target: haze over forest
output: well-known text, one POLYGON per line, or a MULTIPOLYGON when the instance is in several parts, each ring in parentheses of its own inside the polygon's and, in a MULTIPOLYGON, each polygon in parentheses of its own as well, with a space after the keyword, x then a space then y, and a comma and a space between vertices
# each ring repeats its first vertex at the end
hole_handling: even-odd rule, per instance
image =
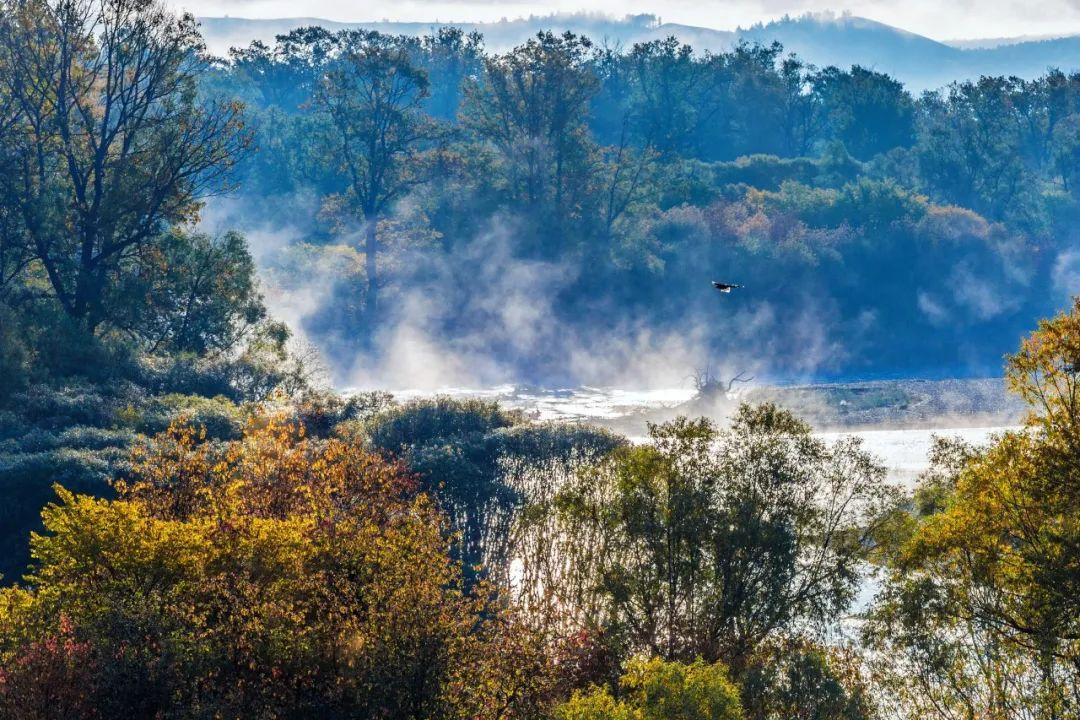
MULTIPOLYGON (((409 228, 383 278, 387 312, 379 328, 365 328, 351 244, 359 231, 329 211, 350 187, 323 160, 336 152, 333 133, 313 133, 312 61, 332 39, 298 32, 275 43, 236 47, 230 66, 207 73, 214 91, 243 97, 256 124, 257 150, 239 162, 237 191, 208 205, 203 222, 211 229, 242 229, 264 270, 272 308, 323 352, 339 384, 431 387, 509 382, 678 385, 696 368, 745 369, 775 380, 991 376, 1023 327, 1063 304, 1077 285, 1077 251, 1067 149, 1074 38, 965 51, 854 17, 790 19, 733 33, 663 25, 648 16, 617 21, 581 14, 438 30, 425 23, 372 23, 366 31, 405 33, 421 56, 430 90, 419 106, 437 123, 453 162, 393 199, 392 216, 409 228), (548 102, 568 103, 566 118, 473 83, 484 68, 543 62, 549 52, 572 58, 573 77, 551 87, 548 102), (508 143, 534 126, 565 144, 554 156, 519 157, 508 143), (552 36, 529 57, 509 50, 545 28, 581 33, 569 42, 552 36), (748 286, 744 292, 720 299, 709 289, 718 273, 748 286), (493 116, 517 106, 519 126, 499 129, 493 116), (979 76, 998 67, 1009 67, 1009 77, 979 76)), ((303 21, 201 20, 212 47, 287 31, 303 21)))
POLYGON ((231 46, 244 46, 254 40, 272 43, 274 36, 310 24, 334 29, 361 28, 393 34, 424 35, 443 25, 482 33, 488 50, 504 52, 543 30, 583 34, 600 44, 628 48, 637 43, 674 36, 699 52, 730 50, 740 42, 767 44, 777 42, 809 63, 822 67, 859 65, 892 75, 916 93, 984 75, 1013 75, 1030 80, 1052 67, 1068 71, 1080 68, 1080 33, 1061 32, 1057 35, 954 40, 935 40, 889 24, 849 14, 821 13, 785 17, 740 28, 726 29, 665 21, 655 13, 622 17, 586 12, 534 16, 479 22, 397 21, 342 22, 310 17, 278 18, 200 17, 200 23, 209 48, 217 54, 225 54, 231 46))

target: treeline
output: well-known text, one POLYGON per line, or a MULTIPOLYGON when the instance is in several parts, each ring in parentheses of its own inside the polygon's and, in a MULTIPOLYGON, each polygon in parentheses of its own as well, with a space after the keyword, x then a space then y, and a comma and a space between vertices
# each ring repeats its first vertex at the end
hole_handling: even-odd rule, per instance
POLYGON ((716 354, 744 346, 781 373, 991 372, 996 360, 1025 326, 1066 299, 1075 277, 1080 76, 1053 71, 1035 81, 986 77, 914 98, 893 78, 861 67, 816 69, 774 47, 743 45, 727 53, 699 54, 671 39, 612 50, 573 35, 544 34, 505 54, 485 54, 481 37, 446 28, 422 38, 305 28, 279 38, 273 47, 254 42, 205 72, 205 90, 247 102, 258 150, 240 165, 241 189, 233 221, 256 228, 289 227, 287 247, 269 254, 270 281, 286 290, 302 287, 312 273, 333 278, 324 303, 304 315, 305 328, 319 343, 350 357, 357 348, 346 340, 414 322, 406 310, 417 296, 444 298, 452 313, 429 307, 424 329, 449 347, 477 345, 538 378, 566 371, 564 358, 547 343, 521 348, 501 337, 506 320, 486 311, 505 291, 472 281, 487 266, 524 277, 574 347, 591 335, 662 330, 697 336, 716 354), (717 274, 745 280, 751 290, 719 315, 707 282, 717 274), (797 344, 774 343, 813 323, 832 352, 805 362, 797 344), (561 274, 553 284, 536 263, 561 274), (501 253, 483 248, 496 235, 501 253))

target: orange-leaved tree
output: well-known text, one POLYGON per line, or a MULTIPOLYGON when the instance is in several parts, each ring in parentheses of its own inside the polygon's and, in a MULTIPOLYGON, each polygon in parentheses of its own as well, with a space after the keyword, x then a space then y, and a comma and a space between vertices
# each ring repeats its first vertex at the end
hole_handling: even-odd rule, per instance
POLYGON ((273 415, 255 418, 241 441, 213 444, 188 424, 176 424, 136 454, 131 475, 118 483, 116 500, 78 496, 58 488, 59 501, 43 510, 45 532, 31 538, 35 565, 24 586, 0 591, 0 717, 322 717, 495 718, 536 714, 544 691, 543 652, 488 592, 462 593, 459 568, 448 558, 443 518, 405 470, 340 440, 312 441, 299 425, 273 415))

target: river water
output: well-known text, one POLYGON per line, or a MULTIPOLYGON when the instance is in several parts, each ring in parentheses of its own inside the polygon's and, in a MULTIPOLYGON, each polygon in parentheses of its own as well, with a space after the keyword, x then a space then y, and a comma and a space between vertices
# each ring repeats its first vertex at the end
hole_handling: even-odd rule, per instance
MULTIPOLYGON (((509 385, 484 388, 449 387, 436 390, 396 390, 393 395, 401 400, 434 395, 481 398, 498 401, 503 406, 520 410, 536 420, 585 421, 608 425, 629 435, 633 441, 643 440, 640 432, 626 429, 632 425, 628 420, 674 410, 694 397, 694 390, 689 388, 667 388, 643 390, 591 387, 555 389, 509 385)), ((830 443, 843 436, 854 435, 862 440, 865 448, 885 464, 891 480, 911 487, 918 475, 928 466, 928 455, 935 435, 961 438, 970 443, 981 444, 990 440, 993 435, 1006 430, 1007 426, 968 427, 958 422, 955 426, 889 428, 821 432, 817 435, 830 443)))

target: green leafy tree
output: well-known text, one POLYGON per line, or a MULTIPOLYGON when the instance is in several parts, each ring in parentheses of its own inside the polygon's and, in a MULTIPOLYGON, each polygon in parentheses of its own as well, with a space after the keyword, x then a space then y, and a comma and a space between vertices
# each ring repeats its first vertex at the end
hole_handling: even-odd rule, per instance
POLYGON ((586 127, 588 106, 599 85, 588 64, 591 41, 568 33, 560 36, 545 31, 507 54, 486 58, 484 75, 466 86, 466 99, 462 112, 463 125, 497 150, 501 159, 499 170, 507 199, 522 208, 531 222, 550 225, 544 234, 536 237, 530 251, 556 254, 588 217, 583 205, 590 196, 594 147, 586 127), (544 247, 536 247, 542 238, 550 242, 544 247))
POLYGON ((1053 161, 1059 175, 1064 188, 1075 195, 1080 187, 1080 114, 1073 114, 1064 118, 1056 124, 1053 131, 1052 144, 1053 161))
POLYGON ((554 551, 569 551, 577 565, 577 574, 561 580, 581 616, 575 621, 583 627, 607 627, 624 638, 629 650, 675 660, 726 660, 738 678, 763 642, 794 630, 822 627, 844 612, 856 591, 861 563, 876 532, 884 526, 894 502, 893 492, 883 483, 883 470, 851 440, 830 447, 812 437, 808 426, 776 406, 741 407, 730 430, 718 431, 708 420, 681 420, 650 428, 651 443, 621 450, 561 490, 556 505, 568 542, 554 551))
POLYGON ((138 262, 141 250, 158 242, 165 229, 194 219, 202 196, 223 187, 228 170, 245 144, 239 105, 200 99, 195 85, 202 45, 193 16, 176 17, 159 4, 142 0, 78 0, 70 3, 45 0, 6 0, 0 8, 0 81, 18 110, 14 127, 4 134, 4 155, 13 163, 17 182, 7 183, 0 201, 4 215, 17 214, 34 260, 42 266, 51 295, 70 318, 90 333, 110 323, 118 309, 109 302, 127 278, 147 269, 138 262))
POLYGON ((468 78, 477 76, 483 72, 483 37, 477 32, 466 33, 459 28, 442 26, 429 35, 424 36, 421 41, 420 61, 432 82, 431 92, 426 105, 429 113, 440 120, 452 121, 456 118, 463 100, 463 93, 468 78))
POLYGON ((766 647, 743 678, 741 690, 745 715, 748 719, 767 720, 774 718, 791 718, 797 720, 870 720, 877 717, 873 687, 864 673, 860 657, 852 650, 811 641, 804 638, 791 638, 766 647))
POLYGON ((371 321, 378 317, 379 277, 377 259, 379 250, 378 225, 395 201, 430 178, 424 164, 424 153, 444 132, 423 110, 430 93, 427 73, 419 66, 410 51, 408 39, 385 36, 374 32, 354 31, 339 37, 340 52, 326 72, 316 94, 316 103, 329 118, 330 134, 327 161, 342 171, 347 181, 345 203, 363 222, 366 281, 366 309, 371 321))
POLYGON ((915 107, 912 99, 901 83, 885 74, 855 65, 848 72, 829 66, 812 77, 812 92, 817 97, 829 137, 841 141, 853 157, 864 160, 897 147, 910 147, 915 140, 915 107))
POLYGON ((266 310, 258 290, 255 267, 243 237, 234 231, 215 237, 199 233, 191 234, 175 231, 144 252, 146 256, 141 264, 145 269, 117 291, 116 305, 121 308, 114 323, 117 328, 129 333, 153 354, 193 353, 199 356, 226 355, 238 349, 243 341, 251 336, 257 326, 266 320, 266 310))
POLYGON ((461 561, 468 582, 483 577, 509 588, 512 561, 525 559, 529 551, 516 526, 521 508, 539 503, 541 496, 551 491, 551 482, 604 455, 622 442, 617 436, 594 428, 525 423, 519 414, 505 411, 491 402, 438 398, 407 403, 381 412, 366 422, 362 432, 369 446, 406 462, 420 477, 423 489, 440 505, 456 535, 453 555, 461 561))
POLYGON ((724 97, 720 87, 721 77, 715 70, 721 58, 716 57, 696 58, 690 45, 680 44, 675 37, 635 45, 625 57, 632 80, 632 120, 644 145, 655 149, 663 155, 672 156, 694 149, 703 129, 714 122, 723 105, 724 97))
POLYGON ((946 201, 970 208, 994 218, 1016 215, 1026 208, 1020 201, 1028 184, 1028 173, 1022 149, 1021 125, 1016 105, 1016 79, 984 77, 977 82, 956 83, 943 92, 925 95, 920 104, 918 155, 921 177, 931 190, 946 201))

